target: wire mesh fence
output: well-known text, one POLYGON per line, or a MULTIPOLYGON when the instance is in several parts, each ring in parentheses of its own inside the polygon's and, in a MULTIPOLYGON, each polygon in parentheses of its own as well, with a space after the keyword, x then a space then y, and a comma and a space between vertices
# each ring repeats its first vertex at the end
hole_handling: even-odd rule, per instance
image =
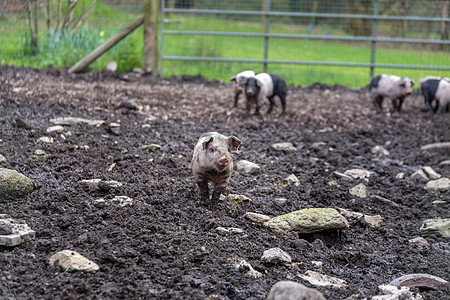
MULTIPOLYGON (((234 74, 245 69, 251 69, 260 72, 265 70, 282 75, 290 83, 305 85, 320 82, 330 84, 336 83, 354 87, 364 86, 369 81, 371 66, 374 74, 387 73, 416 79, 430 75, 450 77, 449 0, 428 1, 424 0, 254 0, 248 1, 226 0, 163 0, 160 26, 162 30, 160 37, 160 65, 163 76, 195 74, 226 81, 234 74)), ((0 4, 0 63, 40 67, 55 66, 68 68, 130 22, 142 16, 144 0, 30 0, 2 0, 0 4), (38 3, 39 49, 38 53, 33 52, 29 44, 30 38, 29 17, 27 13, 27 3, 38 3), (72 31, 90 6, 95 5, 74 34, 58 34, 70 5, 77 1, 66 30, 72 31)), ((91 65, 91 69, 103 69, 109 61, 117 61, 120 71, 130 71, 133 67, 142 66, 143 30, 139 29, 91 65)))

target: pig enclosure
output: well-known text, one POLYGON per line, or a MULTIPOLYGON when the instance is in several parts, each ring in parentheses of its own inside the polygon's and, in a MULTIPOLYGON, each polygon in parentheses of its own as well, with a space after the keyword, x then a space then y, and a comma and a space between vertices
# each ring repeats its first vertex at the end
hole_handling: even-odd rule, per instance
MULTIPOLYGON (((93 73, 75 76, 58 69, 37 70, 0 66, 0 153, 7 159, 0 167, 15 169, 32 179, 37 187, 33 193, 19 200, 0 202, 0 213, 24 221, 36 232, 36 238, 17 247, 0 249, 0 299, 204 299, 265 299, 272 285, 281 280, 292 280, 320 290, 327 299, 344 299, 353 295, 361 299, 379 294, 377 287, 405 274, 426 273, 449 280, 449 240, 429 239, 429 246, 421 247, 408 244, 410 239, 420 236, 419 228, 425 219, 448 217, 448 203, 436 205, 432 201, 441 200, 448 201, 448 192, 426 191, 423 183, 410 178, 411 174, 422 166, 429 166, 444 176, 450 176, 450 168, 438 164, 450 157, 445 150, 420 151, 422 145, 449 140, 450 115, 433 115, 427 112, 421 96, 414 94, 405 101, 402 113, 390 114, 391 104, 385 102, 385 112, 377 115, 366 90, 316 84, 307 87, 289 86, 286 117, 278 119, 280 102, 270 117, 246 119, 243 99, 234 111, 231 85, 194 76, 178 78, 137 77, 131 74, 93 73), (227 192, 249 196, 251 202, 223 200, 214 212, 196 202, 197 189, 190 168, 193 148, 199 136, 208 130, 239 137, 243 142, 234 162, 245 159, 258 164, 262 169, 254 176, 233 172, 227 192), (370 215, 382 215, 383 221, 378 229, 367 228, 349 218, 350 228, 344 232, 304 235, 275 233, 245 218, 246 211, 275 216, 309 207, 338 207, 370 215), (98 273, 64 271, 48 264, 51 255, 65 249, 75 250, 100 265, 98 273), (62 134, 47 134, 51 119, 65 116, 102 120, 105 124, 98 126, 83 124, 67 126, 62 134), (339 288, 315 286, 300 278, 308 270, 315 270, 346 281, 346 287, 339 288), (294 265, 264 265, 260 259, 264 251, 278 246, 292 256, 294 265), (367 181, 342 179, 333 173, 359 167, 375 172, 367 181), (115 188, 90 189, 79 185, 81 179, 119 180, 123 185, 115 188), (134 199, 132 206, 100 205, 94 200, 124 195, 134 199), (243 258, 264 276, 260 278, 248 277, 231 264, 243 258), (349 189, 361 182, 367 186, 370 194, 366 199, 349 195, 349 189), (270 145, 279 142, 293 142, 297 152, 274 151, 270 145), (242 228, 242 235, 221 234, 215 229, 220 226, 242 228), (373 155, 371 148, 382 144, 390 153, 386 156, 373 155), (298 177, 300 185, 289 185, 284 179, 292 173, 298 177), (54 144, 36 142, 40 137, 48 135, 54 137, 54 144), (398 203, 399 207, 380 201, 377 195, 398 203), (131 107, 118 107, 125 101, 136 103, 131 107), (43 149, 47 155, 34 155, 36 149, 43 149), (405 173, 405 179, 395 179, 399 172, 405 173), (320 268, 313 261, 323 262, 320 268)), ((447 294, 443 291, 420 291, 424 299, 444 299, 447 294)), ((268 100, 261 110, 266 112, 268 100)))

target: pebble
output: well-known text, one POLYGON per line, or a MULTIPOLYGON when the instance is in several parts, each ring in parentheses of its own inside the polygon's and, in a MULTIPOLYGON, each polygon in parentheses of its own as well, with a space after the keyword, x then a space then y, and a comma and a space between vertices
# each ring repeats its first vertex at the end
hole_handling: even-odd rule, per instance
POLYGON ((288 263, 292 262, 292 260, 291 256, 280 248, 276 247, 277 248, 272 248, 264 251, 263 255, 260 259, 265 263, 271 264, 280 263, 288 263))
POLYGON ((29 241, 35 238, 35 231, 30 229, 30 227, 22 220, 18 220, 10 218, 6 218, 6 215, 0 215, 0 246, 6 246, 10 247, 19 245, 27 241, 29 241))
POLYGON ((50 257, 49 260, 50 265, 54 266, 56 264, 58 265, 66 271, 77 271, 81 270, 82 271, 95 272, 99 270, 99 266, 97 264, 86 258, 79 253, 75 251, 69 250, 65 250, 58 252, 50 257))
POLYGON ((64 131, 64 127, 60 125, 56 125, 54 126, 48 127, 46 131, 48 133, 56 132, 60 133, 64 131))
POLYGON ((288 185, 292 185, 299 186, 300 184, 299 180, 294 174, 290 174, 289 176, 285 178, 285 181, 287 181, 288 185))
POLYGON ((38 142, 42 142, 45 143, 50 144, 54 142, 54 139, 52 137, 42 136, 44 137, 40 137, 38 140, 38 142))
POLYGON ((235 168, 237 171, 246 174, 255 174, 259 172, 261 168, 260 167, 260 166, 256 164, 246 160, 241 160, 236 163, 235 168))
POLYGON ((304 274, 297 275, 301 278, 309 282, 313 285, 320 286, 329 286, 337 288, 342 288, 346 286, 346 281, 343 280, 338 278, 319 273, 314 271, 309 270, 304 274))
POLYGON ((297 150, 293 145, 293 144, 288 142, 285 142, 281 143, 275 143, 270 146, 275 150, 280 151, 285 151, 290 152, 297 151, 297 150))
POLYGON ((408 274, 400 277, 393 280, 389 285, 395 286, 406 287, 414 287, 430 289, 436 290, 440 289, 444 289, 449 286, 449 282, 439 277, 427 274, 423 274, 417 273, 419 274, 408 274))
POLYGON ((360 198, 364 198, 368 197, 369 193, 367 190, 367 187, 362 183, 360 183, 349 190, 349 193, 352 195, 356 196, 360 198))
POLYGON ((257 223, 263 223, 271 219, 271 217, 262 214, 250 212, 246 212, 244 215, 244 216, 252 221, 256 222, 257 223))
POLYGON ((6 158, 2 155, 0 153, 0 164, 6 162, 6 158))
POLYGON ((318 300, 324 300, 326 299, 322 293, 315 289, 307 287, 299 283, 292 281, 280 281, 275 284, 272 287, 266 300, 293 300, 297 299, 318 300))

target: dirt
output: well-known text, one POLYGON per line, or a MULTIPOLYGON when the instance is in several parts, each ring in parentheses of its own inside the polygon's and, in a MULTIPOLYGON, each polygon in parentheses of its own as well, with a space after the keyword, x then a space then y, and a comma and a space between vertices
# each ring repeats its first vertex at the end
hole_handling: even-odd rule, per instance
MULTIPOLYGON (((56 69, 37 70, 1 66, 0 71, 0 152, 8 161, 0 166, 17 170, 33 180, 37 189, 23 199, 0 201, 0 213, 25 221, 36 233, 36 238, 17 247, 0 249, 0 298, 7 299, 200 299, 210 296, 215 299, 265 299, 272 285, 281 280, 293 280, 319 290, 329 299, 342 299, 357 294, 359 299, 378 295, 377 287, 405 274, 426 273, 449 280, 450 261, 448 253, 448 241, 430 240, 430 247, 410 246, 408 240, 420 236, 419 228, 425 219, 448 217, 448 205, 433 205, 434 200, 448 200, 448 192, 425 191, 423 182, 410 179, 411 174, 422 166, 430 166, 445 177, 450 175, 450 168, 438 165, 450 155, 444 150, 421 152, 421 145, 449 140, 450 114, 434 115, 424 111, 425 105, 419 95, 414 94, 406 101, 402 113, 390 113, 391 103, 385 103, 385 112, 376 114, 366 90, 318 84, 308 87, 290 86, 287 99, 288 115, 280 118, 280 104, 270 116, 246 118, 243 98, 233 111, 233 96, 230 84, 206 80, 199 76, 176 78, 141 77, 131 74, 94 73, 75 75, 56 69), (255 175, 233 174, 227 192, 249 196, 252 202, 222 201, 214 211, 197 202, 197 188, 190 170, 192 151, 198 137, 209 130, 239 137, 244 142, 234 161, 245 159, 259 164, 262 170, 255 175), (245 211, 275 216, 309 207, 338 207, 370 215, 382 215, 383 221, 378 229, 364 228, 358 221, 349 219, 350 227, 347 231, 306 235, 274 233, 244 217, 245 211), (65 249, 75 250, 100 265, 98 273, 74 272, 50 266, 48 260, 51 255, 65 249), (319 268, 311 261, 323 262, 320 272, 347 281, 344 288, 314 286, 297 275, 319 268), (45 130, 52 125, 50 118, 72 116, 106 121, 101 127, 82 124, 65 126, 65 132, 48 134, 45 130), (294 265, 264 265, 260 259, 264 250, 278 246, 291 255, 294 265), (358 167, 375 172, 368 181, 340 179, 334 173, 358 167), (119 180, 124 186, 94 190, 79 185, 81 179, 119 180), (230 264, 239 258, 244 259, 264 275, 260 278, 248 277, 230 264), (98 205, 95 200, 120 195, 131 197, 135 201, 132 206, 98 205), (349 194, 349 189, 361 182, 367 185, 371 196, 362 199, 349 194), (275 151, 270 145, 277 142, 292 142, 299 151, 292 153, 275 151), (218 226, 242 228, 243 234, 223 235, 216 231, 218 226), (375 145, 384 145, 390 156, 378 156, 370 152, 375 145), (288 185, 284 179, 292 173, 298 177, 300 186, 288 185), (43 136, 52 136, 56 142, 47 145, 36 141, 43 136), (395 201, 399 207, 380 201, 375 195, 395 201), (148 144, 160 144, 162 149, 144 148, 148 144), (33 154, 36 149, 45 150, 45 157, 33 154), (399 172, 405 172, 405 179, 395 179, 399 172), (286 198, 287 202, 281 205, 275 198, 286 198)), ((443 299, 449 295, 442 291, 425 290, 420 292, 425 299, 443 299)))

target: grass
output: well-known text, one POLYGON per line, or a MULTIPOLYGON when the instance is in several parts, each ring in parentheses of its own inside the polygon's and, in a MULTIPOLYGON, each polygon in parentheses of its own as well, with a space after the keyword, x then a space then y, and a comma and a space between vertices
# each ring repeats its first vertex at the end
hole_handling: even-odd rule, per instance
MULTIPOLYGON (((52 32, 46 36, 44 20, 41 20, 39 42, 39 54, 32 54, 27 34, 28 28, 25 18, 15 16, 0 18, 0 28, 5 34, 0 35, 0 63, 39 68, 44 68, 50 65, 57 67, 70 67, 138 16, 123 10, 116 10, 102 3, 98 3, 83 27, 73 36, 52 32)), ((269 59, 276 60, 370 63, 370 43, 355 43, 317 40, 306 40, 279 38, 271 38, 269 42, 269 59)), ((262 59, 264 54, 264 42, 262 38, 164 35, 164 55, 262 59)), ((315 82, 346 85, 352 87, 361 87, 369 82, 369 69, 360 67, 341 67, 269 64, 268 71, 282 75, 291 84, 309 85, 315 82)), ((392 46, 381 42, 376 52, 376 63, 423 65, 428 66, 450 66, 450 57, 448 51, 431 51, 415 49, 413 44, 392 46)), ((261 64, 198 62, 163 61, 163 76, 188 74, 195 75, 200 74, 208 78, 226 81, 233 75, 245 69, 252 69, 258 72, 264 71, 261 64)), ((249 32, 263 32, 263 27, 259 21, 250 22, 201 16, 187 16, 183 17, 173 14, 165 17, 181 22, 164 25, 166 30, 195 30, 249 32)), ((133 67, 142 66, 143 30, 140 28, 91 65, 88 70, 102 70, 110 61, 117 61, 120 73, 131 71, 133 67)), ((417 79, 431 74, 439 76, 448 76, 448 72, 400 69, 376 69, 374 74, 387 73, 417 79)), ((307 27, 294 24, 272 24, 271 33, 280 32, 302 34, 309 32, 307 27)), ((325 34, 328 30, 331 35, 347 35, 345 32, 325 26, 316 26, 311 34, 325 34)), ((82 13, 90 1, 83 0, 74 15, 82 13)))

